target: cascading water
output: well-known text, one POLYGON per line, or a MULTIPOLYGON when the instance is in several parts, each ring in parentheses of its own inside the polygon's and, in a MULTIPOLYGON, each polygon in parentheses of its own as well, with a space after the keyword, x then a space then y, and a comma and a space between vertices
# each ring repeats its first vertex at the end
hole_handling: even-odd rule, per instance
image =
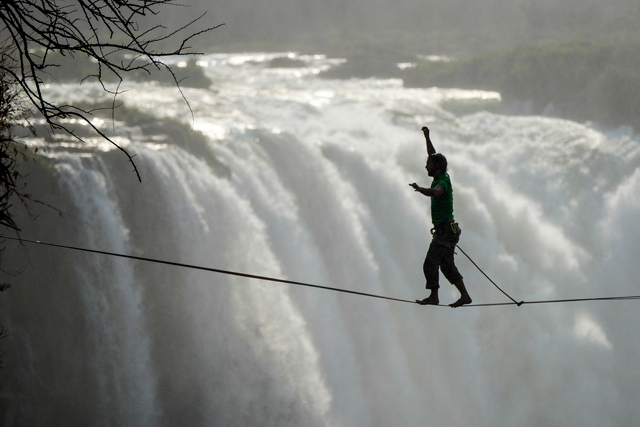
MULTIPOLYGON (((209 90, 184 89, 195 116, 194 122, 177 90, 150 84, 131 87, 120 98, 126 106, 154 116, 160 127, 177 118, 205 134, 203 140, 161 139, 135 126, 121 125, 115 139, 133 153, 144 182, 138 184, 121 153, 99 140, 42 146, 35 158, 24 165, 33 198, 56 207, 31 206, 32 219, 21 211, 22 237, 275 277, 408 299, 426 297, 421 268, 430 237, 429 202, 406 185, 411 182, 431 183, 424 170, 425 149, 420 127, 429 124, 436 148, 448 157, 455 194, 455 214, 463 229, 460 245, 498 283, 518 300, 637 295, 640 188, 640 142, 629 130, 603 133, 591 126, 538 116, 512 117, 481 112, 457 117, 441 105, 500 100, 494 92, 404 88, 397 80, 323 80, 316 73, 334 62, 322 57, 299 57, 306 65, 285 70, 265 66, 274 55, 213 55, 200 58, 214 84, 209 90)), ((7 241, 3 269, 20 273, 0 299, 0 319, 11 333, 3 342, 6 366, 0 373, 0 418, 8 425, 543 425, 629 425, 638 420, 640 337, 635 328, 640 316, 635 301, 450 309, 406 304, 36 246, 19 246, 7 241)), ((457 261, 475 303, 508 302, 463 256, 457 261)), ((104 96, 98 86, 51 86, 51 96, 73 102, 104 96)), ((443 285, 442 302, 451 302, 458 296, 443 285)))

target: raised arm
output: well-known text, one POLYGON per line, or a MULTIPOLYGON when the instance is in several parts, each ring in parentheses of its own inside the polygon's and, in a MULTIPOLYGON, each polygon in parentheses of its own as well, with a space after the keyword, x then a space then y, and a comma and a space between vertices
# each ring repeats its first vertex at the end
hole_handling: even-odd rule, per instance
POLYGON ((426 139, 427 153, 429 156, 436 153, 436 151, 430 139, 430 132, 427 126, 423 127, 422 126, 422 130, 426 139))

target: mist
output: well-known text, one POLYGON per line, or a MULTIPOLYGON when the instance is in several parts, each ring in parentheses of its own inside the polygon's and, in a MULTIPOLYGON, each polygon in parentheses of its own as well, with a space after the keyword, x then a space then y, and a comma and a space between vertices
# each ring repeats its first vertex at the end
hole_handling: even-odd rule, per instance
MULTIPOLYGON (((463 230, 460 246, 500 285, 519 301, 637 295, 638 204, 640 153, 639 137, 624 128, 606 133, 584 124, 534 115, 514 117, 484 111, 455 115, 442 106, 500 100, 496 92, 433 88, 407 90, 397 79, 322 79, 318 73, 342 62, 321 56, 293 55, 301 67, 270 68, 271 59, 290 54, 212 54, 198 58, 207 76, 218 84, 208 89, 184 88, 197 120, 191 124, 179 92, 153 82, 124 84, 121 98, 132 121, 118 123, 116 139, 135 154, 144 182, 137 184, 120 152, 99 140, 47 144, 37 137, 26 141, 32 153, 21 171, 30 177, 30 193, 42 202, 18 217, 27 238, 289 279, 410 300, 426 296, 421 266, 431 237, 428 201, 406 185, 412 181, 428 185, 421 125, 430 125, 435 146, 448 157, 455 194, 454 212, 463 230), (158 126, 138 125, 135 116, 153 117, 158 126)), ((177 425, 360 426, 633 425, 640 417, 637 361, 640 356, 637 301, 460 308, 429 307, 270 283, 7 241, 3 261, 18 273, 0 299, 0 320, 10 333, 2 342, 4 367, 0 372, 0 415, 7 425, 177 425)), ((509 301, 458 253, 457 261, 475 304, 509 301)), ((106 97, 99 84, 50 84, 45 90, 53 99, 69 102, 106 97)), ((453 302, 458 295, 442 279, 441 303, 453 302)))
POLYGON ((306 0, 302 1, 276 0, 268 3, 250 0, 223 0, 212 3, 202 0, 195 0, 171 15, 172 24, 186 16, 196 16, 206 11, 206 21, 215 24, 225 23, 225 27, 210 36, 213 46, 276 46, 284 50, 298 50, 304 47, 326 48, 367 42, 374 46, 391 46, 420 53, 434 53, 433 49, 448 49, 449 53, 470 54, 528 43, 546 43, 588 38, 592 39, 620 32, 636 32, 640 9, 634 0, 614 0, 606 3, 577 0, 484 0, 473 2, 454 0, 445 2, 408 0, 399 2, 390 0, 356 1, 333 0, 321 1, 306 0))
MULTIPOLYGON (((194 46, 205 53, 194 63, 208 79, 199 87, 183 87, 193 117, 178 90, 155 81, 124 82, 120 99, 128 117, 101 117, 118 142, 135 154, 144 182, 138 185, 119 151, 97 139, 48 144, 41 137, 25 138, 29 153, 21 171, 29 178, 29 190, 41 204, 18 213, 24 237, 309 282, 408 299, 426 297, 421 267, 429 241, 429 209, 406 185, 414 180, 427 185, 421 125, 431 126, 436 147, 448 156, 455 187, 455 213, 464 231, 460 244, 495 280, 519 300, 637 295, 640 168, 640 138, 629 126, 606 130, 583 119, 574 121, 531 110, 519 115, 490 109, 508 96, 481 88, 406 87, 400 78, 327 78, 323 75, 358 53, 395 64, 397 53, 465 57, 531 43, 552 44, 635 32, 640 13, 637 2, 531 1, 430 2, 352 1, 199 1, 152 19, 173 29, 206 12, 200 26, 225 24, 194 46), (295 60, 293 67, 272 67, 271 59, 295 60)), ((0 378, 0 420, 9 425, 383 425, 632 425, 640 419, 637 363, 640 347, 636 326, 639 315, 634 301, 561 305, 451 309, 366 300, 338 294, 263 283, 9 243, 2 259, 10 267, 12 287, 0 298, 0 320, 8 329, 0 378)), ((112 101, 97 83, 52 82, 45 89, 58 102, 112 101)), ((506 301, 460 253, 457 259, 475 303, 506 301)), ((442 302, 455 300, 443 280, 442 302)))

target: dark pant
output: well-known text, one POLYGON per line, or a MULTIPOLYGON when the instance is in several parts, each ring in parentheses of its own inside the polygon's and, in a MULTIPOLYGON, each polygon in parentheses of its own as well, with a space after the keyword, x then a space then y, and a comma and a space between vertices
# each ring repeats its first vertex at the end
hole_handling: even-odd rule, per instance
POLYGON ((450 221, 446 221, 435 228, 432 240, 423 265, 423 269, 426 280, 426 289, 437 290, 439 287, 439 268, 447 279, 452 285, 463 279, 456 266, 454 260, 454 252, 455 246, 459 240, 460 230, 456 223, 450 221), (452 229, 452 223, 455 224, 452 229))

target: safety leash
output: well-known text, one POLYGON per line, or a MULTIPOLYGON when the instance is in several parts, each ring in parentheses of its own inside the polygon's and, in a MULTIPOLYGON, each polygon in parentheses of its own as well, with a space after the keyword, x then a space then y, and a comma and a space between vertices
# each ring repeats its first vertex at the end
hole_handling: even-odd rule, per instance
POLYGON ((506 296, 514 303, 518 306, 522 305, 525 302, 523 301, 518 302, 508 294, 495 283, 467 254, 459 245, 455 245, 469 260, 494 286, 502 293, 506 296))

